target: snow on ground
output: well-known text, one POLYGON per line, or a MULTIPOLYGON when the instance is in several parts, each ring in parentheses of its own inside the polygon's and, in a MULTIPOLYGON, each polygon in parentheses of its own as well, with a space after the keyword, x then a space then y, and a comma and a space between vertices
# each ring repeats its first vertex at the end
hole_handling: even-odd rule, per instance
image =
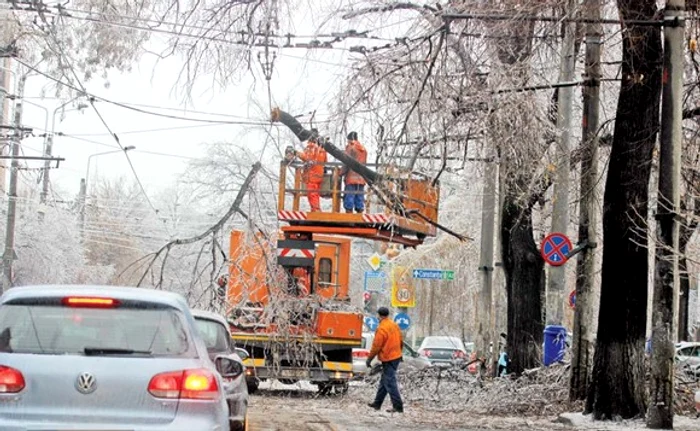
MULTIPOLYGON (((384 411, 391 406, 388 397, 381 411, 375 411, 366 405, 374 399, 378 377, 374 376, 364 381, 352 382, 346 395, 319 395, 316 386, 304 381, 293 385, 284 385, 275 381, 262 383, 260 393, 251 397, 252 430, 261 431, 288 429, 350 431, 370 430, 405 431, 449 430, 458 431, 505 430, 596 430, 625 431, 645 429, 643 421, 595 422, 588 416, 571 412, 582 411, 581 404, 571 404, 566 401, 568 376, 564 366, 529 372, 518 380, 500 379, 483 382, 464 372, 417 372, 401 375, 399 380, 405 404, 405 414, 391 414, 384 411)), ((676 431, 700 431, 700 419, 676 415, 676 431)))

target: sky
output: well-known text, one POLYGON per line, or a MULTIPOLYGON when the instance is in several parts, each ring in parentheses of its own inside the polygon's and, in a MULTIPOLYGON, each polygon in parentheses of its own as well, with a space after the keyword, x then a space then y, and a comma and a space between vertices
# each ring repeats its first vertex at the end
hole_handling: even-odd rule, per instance
MULTIPOLYGON (((222 91, 212 89, 209 79, 199 79, 188 104, 181 87, 175 86, 182 59, 174 57, 156 62, 156 56, 146 54, 130 73, 111 72, 107 81, 97 78, 85 83, 88 93, 147 112, 138 112, 101 101, 95 103, 96 108, 124 147, 135 146, 129 153, 135 171, 149 193, 175 184, 191 159, 201 157, 206 149, 202 144, 219 141, 240 143, 255 151, 262 149, 270 129, 282 148, 292 143, 287 133, 277 133, 279 126, 269 126, 269 102, 266 82, 248 75, 239 84, 222 91), (202 121, 166 118, 148 113, 181 117, 202 121), (256 124, 215 124, 216 121, 243 122, 256 124)), ((134 179, 127 160, 93 108, 80 98, 55 114, 55 135, 53 149, 54 156, 65 157, 59 169, 51 169, 50 176, 53 187, 71 198, 78 192, 81 178, 86 177, 89 155, 118 150, 114 153, 95 156, 90 159, 88 189, 97 177, 134 179), (78 103, 88 107, 78 111, 78 103)), ((317 118, 323 117, 348 68, 348 54, 343 51, 307 54, 302 50, 278 54, 271 83, 273 103, 295 114, 317 110, 317 118)), ((50 130, 56 108, 67 101, 49 97, 54 94, 51 81, 35 73, 26 80, 23 124, 34 129, 35 136, 44 133, 44 127, 50 130)), ((25 139, 22 144, 25 155, 41 155, 44 137, 37 136, 25 139)), ((273 144, 265 147, 267 157, 277 152, 273 144)), ((42 162, 30 162, 31 167, 40 167, 42 162)), ((152 48, 161 42, 153 39, 152 48)))

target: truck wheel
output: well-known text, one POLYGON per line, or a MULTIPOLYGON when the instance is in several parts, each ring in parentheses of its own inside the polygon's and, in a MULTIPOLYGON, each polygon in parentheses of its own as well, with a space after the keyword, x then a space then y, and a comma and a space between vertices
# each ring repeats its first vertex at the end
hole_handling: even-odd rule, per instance
POLYGON ((336 394, 343 395, 347 394, 347 393, 349 389, 349 382, 344 382, 346 383, 342 383, 334 385, 334 390, 336 394))
POLYGON ((253 382, 249 381, 247 383, 248 394, 253 394, 257 392, 259 387, 259 383, 256 381, 253 382))
POLYGON ((322 395, 329 395, 333 389, 333 385, 330 383, 322 382, 324 383, 318 383, 317 386, 318 384, 319 393, 322 395))

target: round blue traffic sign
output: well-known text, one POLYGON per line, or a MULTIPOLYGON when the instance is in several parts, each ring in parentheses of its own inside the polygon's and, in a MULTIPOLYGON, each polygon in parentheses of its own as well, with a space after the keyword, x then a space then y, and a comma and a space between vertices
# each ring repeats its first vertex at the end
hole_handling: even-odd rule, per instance
POLYGON ((552 233, 545 237, 542 242, 540 250, 543 258, 547 263, 553 266, 560 266, 566 263, 568 259, 567 255, 570 253, 573 247, 571 242, 566 235, 559 233, 552 233))
POLYGON ((401 330, 405 330, 409 328, 411 323, 411 320, 407 313, 398 313, 394 318, 394 322, 398 325, 401 330))
POLYGON ((364 323, 370 331, 374 331, 377 329, 379 322, 377 318, 373 316, 366 316, 364 319, 364 323))

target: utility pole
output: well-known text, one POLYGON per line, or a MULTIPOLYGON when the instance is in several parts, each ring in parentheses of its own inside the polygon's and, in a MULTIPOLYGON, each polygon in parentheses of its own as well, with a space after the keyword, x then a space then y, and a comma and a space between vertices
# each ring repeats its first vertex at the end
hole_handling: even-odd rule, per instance
POLYGON ((576 300, 574 313, 573 344, 569 393, 570 401, 583 400, 587 397, 587 390, 591 377, 594 328, 593 305, 595 278, 595 260, 594 249, 597 236, 597 218, 596 193, 598 178, 598 136, 600 107, 601 51, 602 25, 596 22, 601 18, 601 0, 587 0, 584 4, 586 17, 590 20, 586 27, 585 82, 583 89, 583 119, 582 123, 583 151, 581 165, 579 218, 578 244, 588 244, 581 251, 577 261, 576 300))
POLYGON ((652 330, 650 402, 647 414, 647 427, 654 429, 673 429, 674 407, 674 344, 677 326, 674 317, 677 313, 679 277, 678 266, 680 194, 682 121, 683 78, 684 58, 685 0, 667 0, 664 12, 664 59, 662 80, 661 129, 658 192, 656 217, 657 223, 657 234, 652 315, 652 330))
POLYGON ((8 205, 5 240, 5 250, 3 256, 3 282, 2 291, 5 292, 12 286, 12 267, 15 257, 14 242, 16 210, 16 206, 18 174, 19 161, 16 159, 19 155, 20 145, 23 133, 22 123, 22 100, 26 78, 26 74, 20 77, 18 85, 18 97, 15 106, 14 120, 15 132, 12 141, 12 157, 10 173, 10 179, 8 195, 8 205))
MULTIPOLYGON (((573 87, 563 87, 558 89, 557 123, 556 128, 559 135, 557 140, 556 165, 552 222, 552 232, 567 234, 569 219, 569 210, 570 158, 571 123, 573 100, 573 87)), ((566 283, 566 270, 564 265, 556 267, 550 266, 549 273, 547 295, 546 321, 547 325, 563 325, 564 292, 566 283)), ((563 38, 559 82, 570 82, 574 80, 575 64, 574 50, 575 40, 575 24, 571 22, 564 24, 565 33, 563 38)), ((566 15, 573 16, 577 0, 568 0, 566 15)))
POLYGON ((493 159, 485 163, 481 223, 481 245, 479 266, 481 286, 480 297, 480 315, 478 347, 485 357, 489 356, 489 342, 493 342, 493 348, 497 350, 495 334, 495 320, 492 319, 494 258, 494 237, 496 186, 496 161, 493 159))
MULTIPOLYGON (((44 155, 47 159, 45 162, 43 175, 42 180, 42 191, 40 195, 40 203, 45 204, 48 196, 49 182, 49 175, 51 164, 51 160, 48 159, 52 155, 53 135, 53 131, 47 138, 45 148, 44 155)), ((45 133, 49 133, 46 130, 45 133)))
POLYGON ((84 237, 85 219, 86 192, 86 180, 84 177, 80 182, 79 196, 78 201, 79 201, 80 221, 80 228, 81 236, 84 237))

